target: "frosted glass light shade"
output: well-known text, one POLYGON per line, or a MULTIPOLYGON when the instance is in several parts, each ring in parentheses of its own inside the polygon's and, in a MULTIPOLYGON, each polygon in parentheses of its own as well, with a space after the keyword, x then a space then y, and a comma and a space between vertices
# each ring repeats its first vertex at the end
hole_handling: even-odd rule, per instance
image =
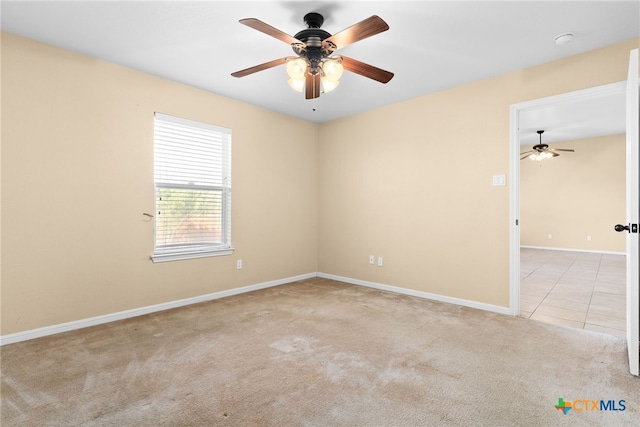
POLYGON ((301 58, 296 59, 287 61, 286 67, 287 73, 291 79, 297 80, 304 79, 305 71, 306 73, 307 64, 305 60, 301 58))
POLYGON ((337 82, 341 77, 344 69, 342 64, 338 60, 332 59, 327 59, 322 66, 323 71, 324 73, 324 77, 328 80, 333 82, 337 82))
POLYGON ((330 80, 326 77, 322 77, 321 81, 322 83, 323 91, 326 93, 330 92, 338 86, 340 82, 338 81, 332 81, 330 80))
POLYGON ((305 80, 303 79, 293 79, 293 78, 288 80, 288 83, 291 88, 298 92, 302 92, 302 91, 304 87, 305 80))
POLYGON ((532 160, 535 161, 540 161, 551 158, 554 156, 551 152, 545 152, 539 152, 528 157, 532 160))

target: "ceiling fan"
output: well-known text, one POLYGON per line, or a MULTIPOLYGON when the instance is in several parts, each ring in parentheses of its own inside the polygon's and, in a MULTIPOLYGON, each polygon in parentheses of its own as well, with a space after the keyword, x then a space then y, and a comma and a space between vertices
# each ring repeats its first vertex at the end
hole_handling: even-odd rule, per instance
POLYGON ((328 92, 337 86, 344 69, 385 84, 395 75, 390 72, 342 55, 331 56, 336 50, 390 29, 385 21, 375 15, 353 25, 344 30, 333 35, 320 28, 324 22, 324 18, 320 13, 310 12, 303 17, 308 28, 300 31, 293 37, 255 18, 240 19, 240 23, 278 39, 290 45, 297 56, 290 56, 274 60, 232 73, 234 77, 242 77, 277 66, 286 64, 287 72, 290 78, 288 84, 295 90, 301 93, 304 88, 306 100, 320 97, 321 85, 324 93, 328 92))
POLYGON ((528 151, 521 154, 521 160, 528 158, 532 160, 539 161, 550 158, 556 157, 560 155, 557 151, 570 152, 575 152, 575 149, 569 149, 549 148, 548 144, 543 144, 541 140, 544 130, 538 130, 537 132, 539 135, 539 143, 533 146, 533 150, 528 151))

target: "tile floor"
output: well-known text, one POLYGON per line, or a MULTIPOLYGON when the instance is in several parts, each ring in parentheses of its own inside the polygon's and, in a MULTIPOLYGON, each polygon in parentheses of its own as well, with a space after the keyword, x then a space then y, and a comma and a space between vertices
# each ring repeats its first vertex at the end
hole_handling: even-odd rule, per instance
POLYGON ((521 316, 548 323, 605 333, 625 337, 626 323, 626 263, 624 255, 620 255, 521 248, 521 298, 520 302, 521 316))

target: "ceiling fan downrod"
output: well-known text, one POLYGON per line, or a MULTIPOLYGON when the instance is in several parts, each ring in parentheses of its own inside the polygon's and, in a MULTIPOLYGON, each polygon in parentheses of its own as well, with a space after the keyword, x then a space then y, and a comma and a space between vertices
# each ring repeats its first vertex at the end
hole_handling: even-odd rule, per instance
POLYGON ((548 144, 543 144, 541 140, 544 130, 538 130, 537 132, 539 135, 539 144, 535 145, 533 148, 538 151, 540 152, 545 150, 548 149, 548 144))

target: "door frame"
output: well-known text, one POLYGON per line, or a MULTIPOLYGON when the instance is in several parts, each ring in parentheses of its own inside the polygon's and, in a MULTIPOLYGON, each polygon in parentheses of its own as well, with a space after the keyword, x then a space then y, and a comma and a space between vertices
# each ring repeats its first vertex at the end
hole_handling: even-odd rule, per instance
MULTIPOLYGON (((638 211, 639 196, 638 192, 639 186, 639 148, 638 144, 639 134, 639 104, 640 100, 638 70, 639 66, 638 59, 639 52, 637 48, 630 52, 626 96, 626 181, 626 198, 627 202, 626 211, 626 224, 637 224, 640 220, 638 211)), ((629 365, 631 374, 638 376, 640 372, 639 344, 640 338, 640 315, 638 282, 639 278, 639 242, 637 233, 627 233, 626 240, 627 267, 626 271, 627 327, 626 334, 629 365)))
POLYGON ((510 298, 509 313, 515 316, 520 316, 520 227, 519 223, 520 217, 520 156, 519 113, 524 111, 540 109, 550 107, 567 102, 573 102, 615 94, 626 95, 626 81, 619 82, 556 95, 510 105, 510 175, 511 179, 510 192, 510 270, 509 276, 510 290, 510 298))

